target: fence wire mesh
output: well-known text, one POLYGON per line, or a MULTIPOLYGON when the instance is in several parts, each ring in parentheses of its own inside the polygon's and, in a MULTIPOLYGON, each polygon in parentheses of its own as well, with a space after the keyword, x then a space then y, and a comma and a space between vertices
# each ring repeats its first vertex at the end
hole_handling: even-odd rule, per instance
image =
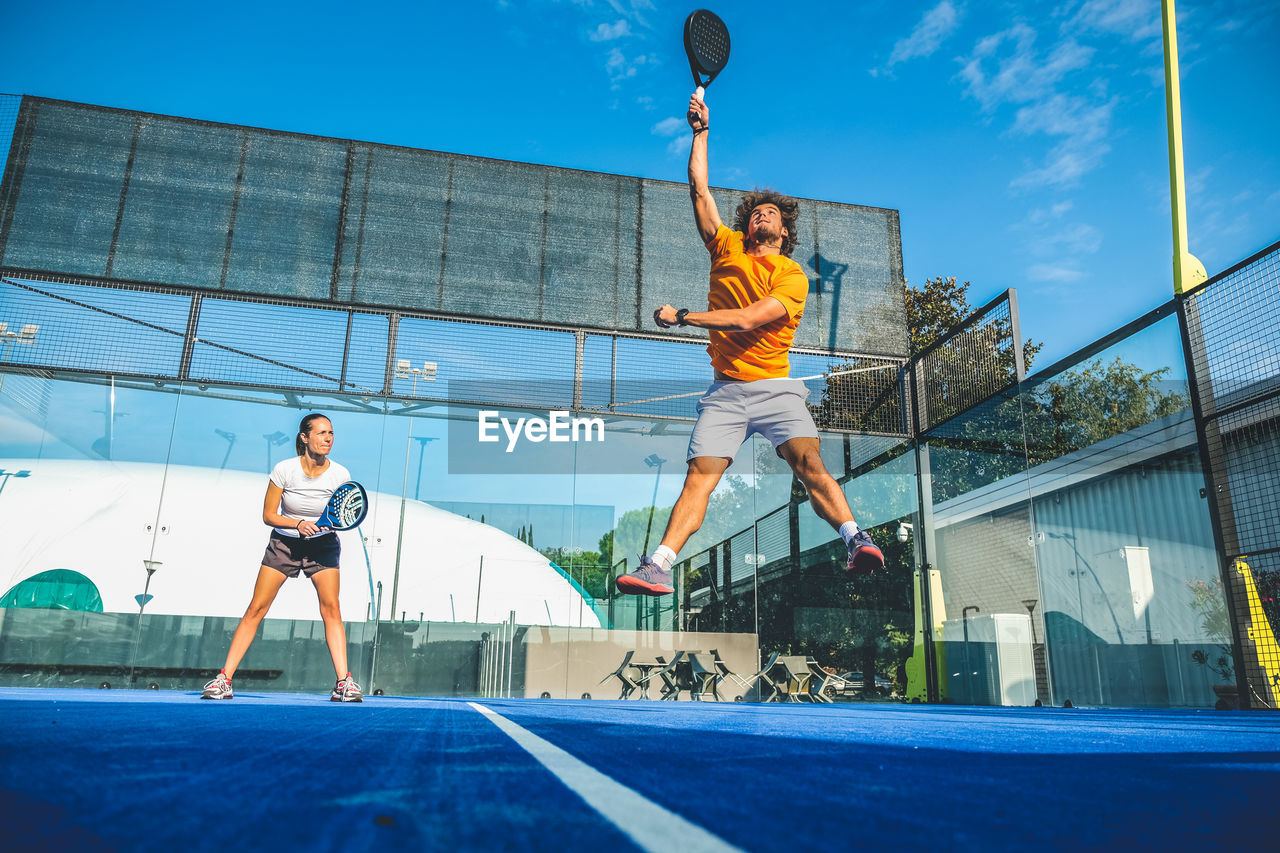
POLYGON ((1275 593, 1280 590, 1280 246, 1280 242, 1214 278, 1182 299, 1182 315, 1200 413, 1200 427, 1220 536, 1229 563, 1225 574, 1236 622, 1235 638, 1249 694, 1242 699, 1254 707, 1280 707, 1280 649, 1274 634, 1280 622, 1275 593))
POLYGON ((946 421, 991 398, 1023 379, 1024 366, 1015 295, 1011 290, 1007 292, 977 311, 958 328, 917 356, 913 366, 913 378, 917 433, 927 433, 946 421))
MULTIPOLYGON (((398 398, 424 405, 453 404, 569 410, 626 417, 692 420, 711 379, 703 340, 595 332, 371 310, 278 297, 227 294, 0 269, 0 321, 14 331, 5 340, 4 364, 43 368, 296 392, 326 392, 398 398)), ((905 435, 906 427, 898 389, 902 359, 796 349, 793 353, 793 374, 804 370, 810 406, 821 429, 905 435)))

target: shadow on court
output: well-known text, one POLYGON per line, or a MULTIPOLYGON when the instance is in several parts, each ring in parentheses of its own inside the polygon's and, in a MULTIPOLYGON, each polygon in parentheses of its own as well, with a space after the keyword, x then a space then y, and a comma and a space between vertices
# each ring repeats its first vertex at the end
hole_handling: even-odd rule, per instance
POLYGON ((240 694, 231 702, 201 702, 195 693, 1 688, 0 698, 0 806, 8 849, 539 850, 1007 849, 1066 848, 1208 849, 1271 841, 1270 812, 1280 784, 1280 718, 1263 713, 970 708, 895 705, 811 706, 635 702, 370 698, 361 705, 331 704, 324 695, 240 694))

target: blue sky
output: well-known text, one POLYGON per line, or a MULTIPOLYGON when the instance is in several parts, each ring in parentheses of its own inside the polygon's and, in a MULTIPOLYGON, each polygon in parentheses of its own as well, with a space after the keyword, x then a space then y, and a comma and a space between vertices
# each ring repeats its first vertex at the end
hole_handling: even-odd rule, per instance
MULTIPOLYGON (((974 305, 1011 286, 1018 289, 1025 333, 1045 343, 1043 366, 1161 303, 1171 292, 1167 157, 1158 0, 871 3, 742 3, 718 8, 734 39, 730 65, 707 93, 713 112, 712 181, 727 186, 770 185, 794 195, 900 209, 906 275, 915 284, 941 274, 971 280, 974 305)), ((236 123, 669 180, 683 180, 688 139, 681 115, 692 83, 680 41, 681 23, 693 5, 655 0, 508 0, 462 3, 330 3, 116 4, 49 1, 12 5, 2 15, 8 35, 0 60, 0 90, 236 123)), ((1178 6, 1191 249, 1213 274, 1280 238, 1279 1, 1183 0, 1178 6)))

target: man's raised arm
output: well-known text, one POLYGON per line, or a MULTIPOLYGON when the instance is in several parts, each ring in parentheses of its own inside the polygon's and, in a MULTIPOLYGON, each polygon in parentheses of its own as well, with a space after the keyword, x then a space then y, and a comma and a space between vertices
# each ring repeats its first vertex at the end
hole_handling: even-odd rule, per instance
POLYGON ((721 225, 721 219, 708 185, 708 168, 707 149, 709 130, 709 108, 696 94, 691 97, 686 118, 693 132, 688 168, 689 185, 697 230, 704 244, 711 240, 721 225))

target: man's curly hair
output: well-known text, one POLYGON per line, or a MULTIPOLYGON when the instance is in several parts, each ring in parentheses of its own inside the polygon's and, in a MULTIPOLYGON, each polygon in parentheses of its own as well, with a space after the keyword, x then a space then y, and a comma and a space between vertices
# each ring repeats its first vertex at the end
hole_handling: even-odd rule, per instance
POLYGON ((747 234, 751 212, 757 207, 763 204, 772 204, 778 207, 787 234, 784 238, 780 251, 782 255, 790 257, 797 242, 797 223, 799 208, 797 200, 780 194, 770 189, 759 189, 745 195, 735 211, 734 230, 747 234))

